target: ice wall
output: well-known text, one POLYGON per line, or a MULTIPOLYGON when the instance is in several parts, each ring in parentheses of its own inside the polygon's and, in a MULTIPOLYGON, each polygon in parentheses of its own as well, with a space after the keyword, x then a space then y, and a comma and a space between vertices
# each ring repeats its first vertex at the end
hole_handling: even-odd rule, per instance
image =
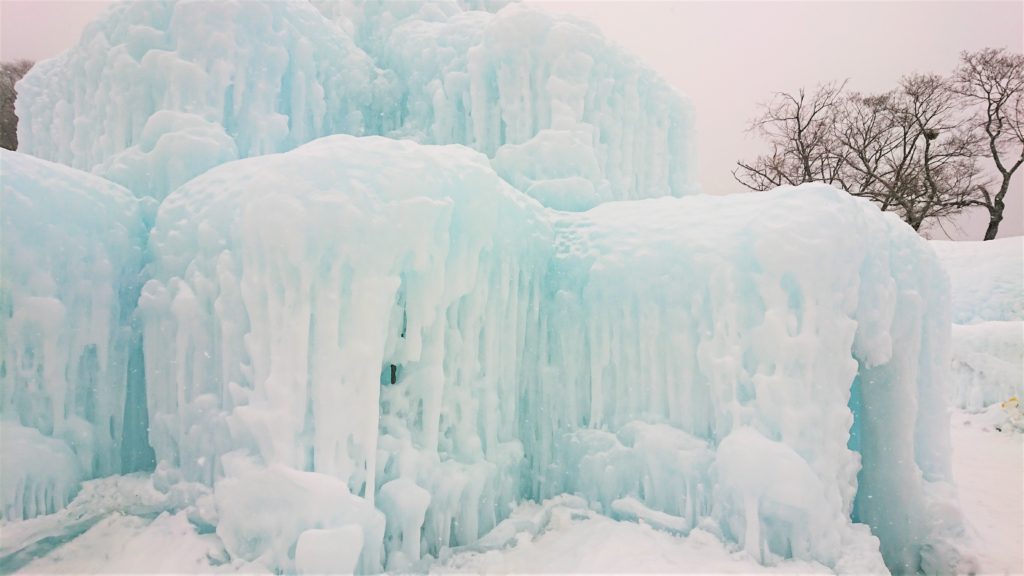
POLYGON ((588 25, 523 6, 510 6, 493 14, 504 2, 316 2, 158 0, 115 4, 88 27, 77 45, 58 57, 38 64, 19 84, 19 143, 22 151, 99 174, 129 188, 139 196, 159 199, 191 178, 225 161, 285 150, 329 134, 380 135, 438 144, 463 143, 492 157, 502 177, 548 206, 579 211, 606 200, 694 193, 693 122, 689 104, 659 78, 588 25))
MULTIPOLYGON (((142 295, 151 441, 161 462, 181 469, 186 479, 217 485, 218 501, 249 465, 277 466, 326 475, 387 515, 387 567, 396 569, 450 544, 471 542, 501 519, 517 496, 522 452, 516 406, 521 381, 535 377, 542 280, 551 246, 550 227, 540 206, 507 185, 491 170, 485 157, 461 146, 425 147, 407 141, 334 135, 289 152, 230 163, 209 171, 171 194, 161 206, 151 240, 154 262, 142 295)), ((332 526, 306 524, 304 528, 340 528, 348 522, 366 527, 361 568, 382 569, 381 535, 353 516, 339 511, 332 526)), ((293 557, 276 555, 271 565, 293 571, 293 557)), ((259 558, 263 550, 228 550, 259 558)))
POLYGON ((79 479, 117 473, 122 469, 123 418, 132 335, 131 316, 138 293, 144 229, 137 203, 127 190, 95 176, 19 153, 4 151, 0 157, 2 188, 0 208, 0 344, 0 368, 3 469, 3 519, 18 519, 55 511, 75 492, 79 479))
POLYGON ((951 351, 952 390, 951 397, 954 405, 967 410, 980 410, 1015 396, 1024 398, 1024 238, 1012 237, 983 242, 957 242, 935 241, 930 243, 950 277, 953 318, 954 322, 951 351))
POLYGON ((19 83, 16 110, 19 117, 19 150, 99 174, 131 189, 137 195, 159 199, 194 176, 227 160, 286 150, 319 136, 341 132, 357 134, 387 130, 379 111, 392 103, 389 85, 370 60, 352 41, 305 2, 157 0, 114 4, 86 28, 78 44, 56 58, 41 62, 19 83))

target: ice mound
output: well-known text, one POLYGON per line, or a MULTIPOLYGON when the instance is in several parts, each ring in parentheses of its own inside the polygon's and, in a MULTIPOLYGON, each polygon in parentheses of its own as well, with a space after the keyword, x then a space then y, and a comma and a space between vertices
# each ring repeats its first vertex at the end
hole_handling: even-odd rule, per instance
MULTIPOLYGON (((162 203, 151 239, 153 277, 143 289, 139 310, 145 319, 146 364, 152 443, 160 460, 181 468, 186 478, 211 483, 227 475, 220 456, 241 449, 262 464, 316 472, 338 479, 351 492, 373 505, 379 488, 391 538, 415 540, 400 547, 408 554, 418 551, 421 528, 427 551, 474 540, 506 514, 503 506, 517 497, 521 458, 516 407, 519 383, 536 371, 541 283, 550 252, 551 232, 541 207, 502 182, 481 154, 459 146, 425 147, 406 141, 333 135, 287 153, 237 161, 212 170, 175 191, 162 203), (396 503, 387 483, 404 478, 425 488, 430 500, 426 511, 396 503), (412 513, 419 518, 410 527, 402 516, 412 513)), ((291 565, 277 552, 270 565, 289 570, 291 565)), ((366 570, 384 567, 363 556, 366 570)), ((367 535, 364 551, 380 545, 367 535)))
POLYGON ((379 107, 390 101, 387 84, 367 56, 306 2, 258 2, 231 0, 217 2, 158 0, 116 3, 86 28, 78 44, 58 57, 40 63, 19 83, 16 110, 19 117, 19 150, 105 176, 141 195, 160 199, 177 186, 218 163, 237 158, 286 150, 327 133, 381 132, 379 107))
POLYGON ((144 230, 137 203, 127 190, 95 176, 19 153, 4 151, 0 157, 2 180, 0 304, 0 379, 3 393, 0 414, 3 422, 4 518, 21 518, 52 511, 72 495, 80 479, 120 472, 126 441, 125 431, 134 423, 124 421, 125 398, 128 393, 129 356, 134 341, 130 324, 138 292, 144 230), (32 454, 25 444, 35 437, 43 454, 32 454), (37 506, 30 505, 33 492, 39 498, 37 506))
MULTIPOLYGON (((757 558, 794 557, 840 567, 845 551, 868 535, 853 527, 851 520, 869 524, 880 539, 886 563, 893 570, 949 569, 955 549, 942 539, 959 533, 959 521, 950 495, 945 371, 949 323, 947 281, 933 254, 911 230, 868 204, 825 186, 807 186, 754 195, 653 200, 604 204, 585 213, 555 218, 556 253, 545 316, 551 326, 578 326, 576 330, 551 330, 545 344, 551 366, 523 393, 538 418, 523 439, 537 493, 544 498, 592 481, 598 488, 650 469, 626 494, 654 509, 675 513, 687 529, 699 523, 690 510, 708 510, 727 539, 740 542, 757 558), (640 459, 603 457, 602 474, 582 474, 572 463, 580 460, 579 428, 618 430, 637 419, 670 425, 703 442, 689 441, 691 469, 665 474, 665 462, 683 462, 662 447, 639 451, 640 459), (662 495, 686 489, 690 509, 668 509, 662 495), (764 454, 774 454, 751 480, 745 462, 764 454), (703 458, 704 443, 716 454, 703 458)), ((599 455, 618 450, 611 439, 583 450, 599 455)))
POLYGON ((952 399, 954 406, 977 412, 1013 397, 1024 398, 1024 288, 1024 240, 1020 236, 984 242, 954 242, 936 241, 930 242, 950 277, 954 327, 951 347, 952 399))
POLYGON ((1024 238, 1019 236, 982 242, 970 242, 934 241, 930 243, 950 276, 953 322, 959 324, 969 324, 988 321, 1024 321, 1024 238))
POLYGON ((66 506, 77 491, 82 478, 81 466, 73 451, 64 441, 45 436, 38 429, 21 426, 11 421, 0 421, 0 434, 4 467, 0 506, 0 519, 11 521, 33 518, 39 515, 51 514, 66 506))
POLYGON ((382 135, 436 144, 465 144, 497 160, 501 175, 547 205, 579 211, 607 200, 685 194, 695 192, 692 146, 693 118, 689 104, 654 73, 602 37, 594 27, 518 5, 498 11, 504 2, 316 2, 156 0, 115 4, 88 27, 77 45, 58 57, 38 64, 18 85, 19 142, 21 151, 99 174, 127 187, 139 196, 158 200, 196 175, 228 160, 284 151, 329 134, 382 135))
MULTIPOLYGON (((934 255, 910 229, 858 199, 821 185, 754 195, 609 203, 583 213, 549 212, 498 178, 483 155, 460 146, 423 146, 402 140, 332 136, 285 153, 242 160, 216 167, 172 193, 161 206, 151 238, 152 276, 141 295, 152 442, 160 461, 226 495, 282 492, 231 464, 242 459, 258 469, 300 471, 314 483, 334 483, 387 518, 384 531, 341 511, 329 521, 289 504, 293 519, 263 531, 242 521, 217 526, 229 550, 262 542, 243 557, 278 570, 346 564, 358 553, 360 570, 409 570, 422 556, 473 543, 499 523, 516 501, 579 493, 597 510, 617 518, 637 518, 683 536, 700 526, 742 546, 763 564, 791 558, 837 568, 854 565, 879 544, 859 522, 871 525, 890 569, 945 570, 955 567, 959 520, 949 485, 944 354, 948 345, 948 286, 934 255), (351 530, 362 527, 362 541, 340 557, 325 556, 323 530, 351 530)), ((257 506, 251 498, 225 507, 240 510, 257 506)))

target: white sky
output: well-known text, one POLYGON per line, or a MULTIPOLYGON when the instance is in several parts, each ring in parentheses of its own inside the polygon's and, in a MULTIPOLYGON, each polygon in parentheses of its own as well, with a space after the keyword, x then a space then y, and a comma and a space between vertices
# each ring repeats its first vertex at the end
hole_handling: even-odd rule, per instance
MULTIPOLYGON (((901 75, 913 72, 947 73, 955 67, 959 52, 993 45, 1024 53, 1024 2, 923 2, 771 2, 581 1, 537 1, 547 11, 572 14, 596 24, 607 36, 637 56, 693 101, 697 111, 697 143, 699 178, 708 193, 731 193, 742 189, 730 176, 736 160, 753 158, 762 147, 760 140, 744 131, 761 103, 775 91, 792 90, 830 80, 850 79, 850 87, 864 92, 891 89, 901 75)), ((0 58, 6 60, 19 58, 42 59, 55 55, 75 43, 83 28, 109 1, 0 0, 0 58)), ((1000 236, 1024 234, 1024 173, 1020 173, 1010 191, 1000 236)), ((980 239, 988 220, 984 214, 972 214, 958 220, 959 231, 947 227, 952 236, 980 239)))

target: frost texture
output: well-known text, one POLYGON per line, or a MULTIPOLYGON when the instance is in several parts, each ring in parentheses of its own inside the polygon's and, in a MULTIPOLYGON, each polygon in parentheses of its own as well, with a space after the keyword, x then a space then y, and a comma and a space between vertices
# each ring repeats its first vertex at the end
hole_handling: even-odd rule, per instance
POLYGON ((0 229, 2 233, 0 287, 0 334, 2 397, 4 483, 3 517, 17 519, 55 511, 74 493, 79 479, 121 472, 129 357, 132 342, 130 319, 138 292, 144 229, 136 201, 127 190, 94 176, 15 152, 4 151, 0 157, 0 171, 3 175, 0 229), (27 448, 32 438, 39 440, 38 454, 27 448))
POLYGON ((331 134, 380 135, 438 144, 463 143, 496 159, 501 176, 551 207, 580 210, 608 200, 694 193, 691 112, 689 105, 655 74, 603 38, 596 29, 572 19, 554 17, 523 6, 511 6, 496 15, 477 8, 497 9, 502 2, 315 2, 270 2, 231 0, 216 2, 154 0, 114 5, 86 29, 79 44, 61 56, 37 65, 18 85, 19 142, 22 151, 102 175, 156 201, 191 178, 228 160, 288 150, 318 137, 331 134))

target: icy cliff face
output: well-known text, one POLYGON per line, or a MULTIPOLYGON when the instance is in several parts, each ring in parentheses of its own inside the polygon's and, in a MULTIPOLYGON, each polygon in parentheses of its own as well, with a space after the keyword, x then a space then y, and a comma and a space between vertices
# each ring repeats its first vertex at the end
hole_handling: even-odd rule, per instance
POLYGON ((115 4, 86 28, 78 45, 54 59, 39 63, 20 83, 16 111, 19 117, 19 150, 101 175, 130 188, 135 194, 160 199, 187 180, 213 166, 232 159, 286 150, 327 133, 378 133, 385 129, 378 109, 390 103, 388 85, 368 57, 306 2, 256 2, 229 0, 215 2, 158 0, 115 4))
POLYGON ((121 472, 124 419, 131 337, 130 319, 138 293, 144 229, 136 201, 127 190, 97 177, 22 154, 5 151, 0 156, 0 172, 3 176, 0 219, 2 233, 0 287, 0 380, 3 392, 0 415, 3 421, 3 519, 18 519, 55 511, 74 493, 81 478, 121 472))
POLYGON ((502 2, 315 2, 266 2, 234 0, 215 3, 163 0, 117 4, 87 28, 79 44, 59 57, 37 65, 18 86, 19 143, 24 152, 97 173, 155 200, 207 169, 233 159, 287 150, 321 136, 332 134, 381 135, 438 144, 463 143, 494 158, 501 176, 548 206, 579 211, 606 200, 689 194, 695 191, 692 152, 692 113, 688 104, 654 74, 587 25, 520 6, 509 6, 496 15, 479 8, 498 9, 502 2))

